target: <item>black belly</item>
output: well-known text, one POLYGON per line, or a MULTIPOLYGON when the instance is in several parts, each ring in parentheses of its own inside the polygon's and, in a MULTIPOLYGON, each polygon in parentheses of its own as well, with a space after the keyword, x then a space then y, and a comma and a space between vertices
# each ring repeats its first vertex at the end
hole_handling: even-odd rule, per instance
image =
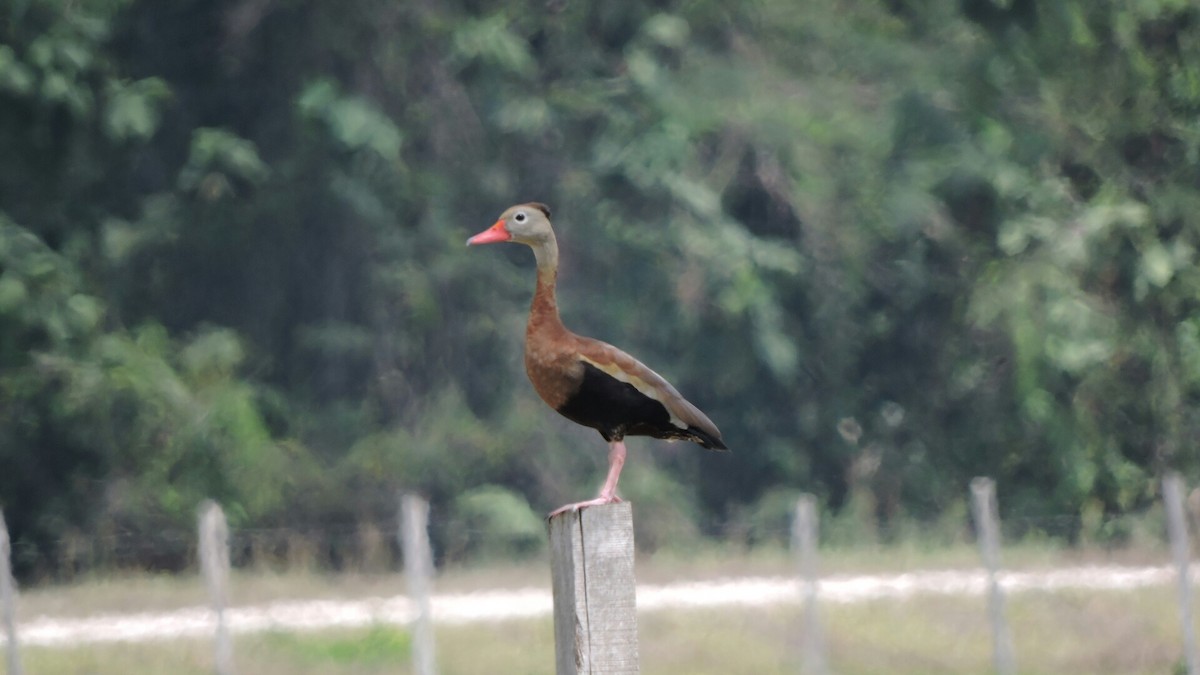
POLYGON ((557 411, 572 421, 598 430, 607 441, 619 440, 627 435, 641 435, 662 438, 692 439, 693 435, 671 423, 669 413, 662 403, 641 393, 632 385, 615 378, 585 361, 583 378, 579 388, 557 411))

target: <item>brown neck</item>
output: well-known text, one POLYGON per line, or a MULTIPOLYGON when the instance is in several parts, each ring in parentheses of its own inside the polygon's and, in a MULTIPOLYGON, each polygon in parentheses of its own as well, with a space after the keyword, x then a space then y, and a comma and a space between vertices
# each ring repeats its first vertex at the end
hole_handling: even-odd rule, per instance
POLYGON ((548 241, 533 247, 537 264, 537 280, 527 327, 527 334, 532 334, 541 330, 549 330, 553 332, 565 331, 559 315, 556 298, 556 288, 558 253, 556 243, 552 236, 548 241))

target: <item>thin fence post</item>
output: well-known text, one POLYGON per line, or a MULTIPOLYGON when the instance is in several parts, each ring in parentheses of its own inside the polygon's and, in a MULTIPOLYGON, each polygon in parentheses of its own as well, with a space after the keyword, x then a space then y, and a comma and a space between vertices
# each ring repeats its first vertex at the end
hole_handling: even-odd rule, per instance
POLYGON ((1014 652, 1010 633, 1006 622, 1003 591, 998 579, 1000 544, 999 539, 998 511, 994 480, 984 477, 977 477, 970 483, 974 517, 981 556, 987 569, 988 601, 988 610, 993 633, 993 660, 995 671, 1000 675, 1014 675, 1016 671, 1014 652))
POLYGON ((1189 538, 1184 511, 1184 483, 1182 478, 1177 472, 1171 471, 1164 476, 1162 485, 1168 532, 1175 565, 1178 571, 1178 602, 1183 640, 1184 657, 1188 675, 1200 675, 1200 661, 1197 654, 1197 645, 1194 631, 1190 571, 1190 549, 1189 538))
POLYGON ((550 519, 549 528, 555 633, 556 675, 602 675, 635 674, 640 673, 637 628, 632 508, 628 501, 562 513, 550 519))
POLYGON ((428 537, 428 525, 429 505, 421 496, 404 492, 401 496, 401 522, 400 533, 408 595, 416 610, 413 626, 413 670, 416 675, 436 675, 435 643, 432 621, 431 602, 432 553, 428 537))
POLYGON ((201 566, 216 620, 215 637, 215 670, 218 675, 234 675, 232 644, 225 611, 228 605, 228 584, 230 572, 229 533, 225 516, 220 506, 212 500, 206 500, 200 505, 199 530, 199 550, 201 566))
POLYGON ((796 555, 803 586, 803 604, 802 672, 808 675, 826 675, 828 671, 818 607, 819 575, 818 533, 819 525, 816 496, 806 493, 799 497, 796 505, 792 533, 792 547, 796 555))
POLYGON ((6 642, 7 666, 9 675, 21 675, 22 671, 16 625, 16 613, 15 609, 16 591, 11 568, 11 546, 10 539, 2 511, 0 514, 0 604, 3 608, 3 619, 6 642))

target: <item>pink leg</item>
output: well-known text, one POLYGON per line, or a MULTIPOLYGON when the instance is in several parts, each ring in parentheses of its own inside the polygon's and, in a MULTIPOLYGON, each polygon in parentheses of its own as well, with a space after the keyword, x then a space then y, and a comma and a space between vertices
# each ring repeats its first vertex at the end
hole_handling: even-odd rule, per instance
POLYGON ((617 485, 627 452, 623 440, 610 441, 609 468, 607 477, 598 497, 594 499, 565 505, 549 513, 550 518, 568 511, 573 511, 590 506, 601 505, 620 502, 621 500, 616 494, 617 485))

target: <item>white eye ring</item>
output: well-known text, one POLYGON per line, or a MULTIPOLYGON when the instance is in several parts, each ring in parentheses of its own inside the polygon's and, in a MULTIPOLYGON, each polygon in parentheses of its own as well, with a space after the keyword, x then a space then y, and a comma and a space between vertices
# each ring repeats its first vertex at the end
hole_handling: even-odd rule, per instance
POLYGON ((526 213, 522 211, 518 212, 514 215, 514 220, 519 223, 523 222, 527 219, 526 213))

